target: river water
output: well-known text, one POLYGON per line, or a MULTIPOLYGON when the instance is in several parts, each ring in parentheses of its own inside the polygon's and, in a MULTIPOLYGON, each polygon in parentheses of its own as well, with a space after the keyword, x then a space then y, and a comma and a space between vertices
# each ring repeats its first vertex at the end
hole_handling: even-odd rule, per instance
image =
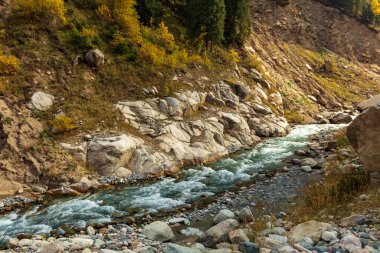
POLYGON ((147 212, 151 214, 169 212, 187 204, 191 204, 203 197, 211 197, 219 193, 235 187, 237 183, 251 180, 261 172, 273 170, 281 167, 287 159, 293 155, 294 151, 307 147, 311 135, 317 134, 325 130, 334 130, 342 127, 342 125, 304 125, 295 127, 287 137, 268 139, 257 145, 254 149, 238 154, 215 163, 188 168, 179 173, 177 178, 166 178, 142 186, 122 187, 112 190, 101 191, 97 193, 74 198, 56 199, 46 208, 36 207, 32 210, 25 212, 19 211, 0 217, 0 234, 12 236, 22 233, 48 233, 52 230, 62 226, 84 228, 89 225, 104 224, 110 223, 114 218, 132 214, 138 215, 147 212))

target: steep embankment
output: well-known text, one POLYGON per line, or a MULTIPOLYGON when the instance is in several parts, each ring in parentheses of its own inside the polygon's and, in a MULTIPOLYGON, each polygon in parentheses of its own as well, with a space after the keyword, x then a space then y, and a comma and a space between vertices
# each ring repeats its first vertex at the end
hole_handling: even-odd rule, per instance
POLYGON ((371 94, 376 94, 379 90, 380 71, 379 67, 380 57, 380 37, 378 33, 369 29, 363 24, 354 19, 347 16, 337 9, 326 6, 316 1, 292 1, 290 5, 283 7, 278 6, 272 1, 252 1, 253 25, 254 35, 250 44, 265 62, 285 100, 285 109, 289 109, 293 112, 312 112, 316 113, 323 108, 338 110, 342 108, 349 109, 354 104, 371 94))
MULTIPOLYGON (((47 183, 50 189, 61 183, 78 191, 85 191, 98 184, 83 177, 80 184, 75 183, 83 176, 128 176, 131 172, 161 174, 174 172, 184 165, 211 161, 241 149, 252 147, 261 137, 282 136, 290 129, 284 117, 293 122, 309 122, 323 119, 318 115, 328 110, 352 109, 355 103, 368 95, 379 91, 380 70, 379 65, 379 35, 365 26, 334 9, 313 1, 298 1, 284 7, 277 6, 275 1, 262 0, 251 2, 253 34, 246 45, 235 54, 222 49, 216 49, 208 55, 210 64, 192 64, 179 70, 167 69, 133 62, 117 55, 105 45, 99 46, 102 51, 78 51, 66 40, 70 33, 69 26, 58 30, 40 29, 11 14, 6 22, 7 31, 4 39, 5 49, 20 58, 22 70, 19 75, 1 79, 6 88, 1 90, 5 97, 1 99, 4 109, 0 111, 2 127, 0 132, 2 163, 0 179, 8 185, 0 195, 9 195, 18 191, 22 187, 29 192, 45 192, 47 183)), ((90 11, 81 9, 69 0, 67 19, 78 25, 79 20, 95 31, 104 29, 90 11)), ((78 193, 62 187, 63 193, 78 193)), ((2 10, 11 13, 9 7, 2 10)))

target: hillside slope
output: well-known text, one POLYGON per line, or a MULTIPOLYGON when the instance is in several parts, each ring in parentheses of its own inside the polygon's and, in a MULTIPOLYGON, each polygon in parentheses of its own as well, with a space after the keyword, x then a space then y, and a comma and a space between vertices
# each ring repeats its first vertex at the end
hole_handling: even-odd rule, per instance
MULTIPOLYGON (((286 7, 281 7, 271 0, 251 1, 253 35, 242 48, 235 48, 237 56, 220 47, 207 54, 211 63, 206 66, 196 63, 180 69, 158 68, 154 66, 129 61, 124 57, 115 55, 105 43, 99 46, 105 55, 105 64, 98 68, 89 67, 83 60, 84 50, 78 51, 67 43, 67 27, 57 30, 42 29, 15 16, 10 15, 5 22, 6 32, 3 51, 12 53, 20 59, 21 71, 18 75, 2 77, 1 120, 1 163, 0 180, 7 182, 0 195, 10 195, 22 188, 28 192, 33 192, 37 185, 53 188, 60 184, 67 186, 79 181, 82 176, 90 175, 97 179, 100 175, 112 176, 127 175, 128 171, 160 175, 174 172, 184 165, 211 161, 238 150, 251 147, 262 137, 283 136, 289 129, 284 116, 291 122, 299 123, 316 122, 324 112, 352 109, 357 102, 380 91, 380 38, 378 34, 356 20, 348 17, 337 10, 314 1, 294 1, 286 7), (39 90, 55 96, 54 105, 46 111, 40 111, 26 106, 33 94, 39 90), (71 119, 68 124, 57 119, 71 119)), ((106 29, 93 21, 94 13, 76 7, 73 1, 67 1, 69 7, 68 20, 83 20, 98 30, 106 29)), ((11 6, 3 5, 3 11, 11 13, 11 6)))

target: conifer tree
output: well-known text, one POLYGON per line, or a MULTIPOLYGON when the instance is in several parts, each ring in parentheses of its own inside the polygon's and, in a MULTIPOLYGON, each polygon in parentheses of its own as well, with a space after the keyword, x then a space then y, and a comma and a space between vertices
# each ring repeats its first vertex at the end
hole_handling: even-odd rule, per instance
POLYGON ((198 37, 203 34, 205 34, 204 38, 205 37, 207 44, 211 45, 215 43, 221 43, 224 39, 224 24, 226 13, 225 5, 224 0, 188 0, 186 6, 186 10, 188 21, 189 30, 194 37, 198 37))
POLYGON ((250 13, 248 0, 225 0, 226 10, 225 30, 224 35, 227 43, 233 43, 242 44, 247 37, 249 36, 250 32, 250 13))

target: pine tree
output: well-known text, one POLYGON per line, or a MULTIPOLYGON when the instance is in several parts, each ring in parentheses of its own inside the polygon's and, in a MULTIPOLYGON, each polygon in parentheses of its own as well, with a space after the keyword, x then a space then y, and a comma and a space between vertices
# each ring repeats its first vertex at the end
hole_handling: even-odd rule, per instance
POLYGON ((162 22, 164 14, 164 7, 161 1, 159 0, 138 0, 137 3, 136 9, 138 13, 140 21, 141 22, 146 25, 150 25, 152 23, 157 26, 160 22, 162 22))
POLYGON ((375 15, 374 14, 370 4, 366 3, 368 4, 363 5, 362 15, 361 17, 363 22, 367 24, 370 24, 374 22, 375 15))
POLYGON ((247 37, 249 36, 250 32, 250 13, 248 0, 225 0, 226 10, 225 29, 224 36, 227 43, 233 43, 242 44, 247 37))
POLYGON ((186 14, 187 12, 189 30, 194 37, 198 37, 203 34, 205 34, 205 38, 207 43, 208 44, 221 43, 224 39, 224 24, 226 13, 225 5, 224 0, 188 0, 186 6, 186 14))

